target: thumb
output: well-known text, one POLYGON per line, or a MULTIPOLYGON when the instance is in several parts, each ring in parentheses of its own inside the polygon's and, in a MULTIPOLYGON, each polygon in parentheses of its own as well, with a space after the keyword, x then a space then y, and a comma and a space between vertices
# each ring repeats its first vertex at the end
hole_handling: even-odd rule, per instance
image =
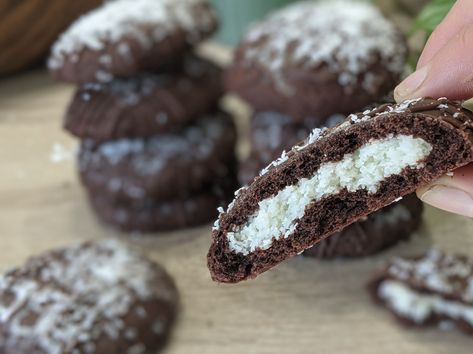
POLYGON ((452 175, 447 175, 442 177, 431 185, 420 189, 417 192, 418 197, 423 201, 435 207, 451 212, 470 217, 473 217, 473 164, 455 170, 452 175))
POLYGON ((437 98, 445 96, 451 99, 466 99, 473 96, 473 53, 471 49, 473 46, 473 24, 470 24, 461 30, 442 48, 437 52, 433 58, 408 77, 400 84, 395 88, 394 95, 397 102, 407 99, 428 96, 437 98))

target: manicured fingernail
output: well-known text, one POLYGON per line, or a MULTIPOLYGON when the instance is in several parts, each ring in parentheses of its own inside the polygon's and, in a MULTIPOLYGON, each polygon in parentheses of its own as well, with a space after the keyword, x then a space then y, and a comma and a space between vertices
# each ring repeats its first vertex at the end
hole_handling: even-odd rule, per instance
POLYGON ((423 193, 420 197, 422 201, 435 207, 454 213, 470 217, 473 217, 473 198, 467 193, 462 190, 442 185, 435 185, 423 193))
POLYGON ((416 97, 415 93, 419 90, 427 77, 430 67, 428 64, 413 73, 409 76, 395 88, 394 94, 397 101, 401 101, 408 98, 412 98, 416 97))

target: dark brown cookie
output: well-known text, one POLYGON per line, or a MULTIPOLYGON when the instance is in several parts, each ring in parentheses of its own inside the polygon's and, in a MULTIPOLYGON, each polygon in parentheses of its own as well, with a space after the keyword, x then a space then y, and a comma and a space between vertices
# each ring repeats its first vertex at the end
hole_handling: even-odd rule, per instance
POLYGON ((341 231, 331 235, 314 246, 304 251, 303 256, 318 258, 351 258, 368 256, 379 252, 400 242, 409 239, 412 233, 420 226, 423 207, 422 202, 414 195, 408 195, 401 200, 367 216, 364 220, 361 220, 350 225, 341 231))
POLYGON ((221 71, 218 67, 206 60, 188 56, 183 63, 182 72, 162 74, 142 74, 130 79, 118 79, 106 84, 93 83, 80 86, 76 92, 69 106, 65 121, 65 128, 74 135, 83 139, 88 138, 98 141, 114 140, 124 138, 147 137, 179 129, 190 123, 201 115, 213 109, 222 94, 221 71))
POLYGON ((119 77, 131 77, 143 71, 149 70, 153 71, 162 69, 175 61, 193 46, 213 33, 217 26, 217 21, 214 13, 207 0, 115 0, 106 3, 97 9, 81 17, 64 32, 53 46, 51 55, 48 62, 49 69, 53 77, 57 79, 78 84, 93 82, 108 82, 119 77))
MULTIPOLYGON (((250 157, 241 164, 239 172, 239 179, 241 184, 245 185, 251 182, 258 173, 271 162, 280 156, 281 152, 289 149, 306 138, 314 128, 318 127, 315 120, 308 118, 303 122, 294 122, 291 117, 277 112, 260 112, 255 114, 251 117, 250 130, 250 134, 251 150, 250 157)), ((345 116, 337 114, 328 118, 325 123, 328 127, 334 126, 344 120, 345 116)))
POLYGON ((115 199, 112 195, 90 190, 89 197, 91 204, 99 218, 106 223, 125 231, 146 232, 166 231, 197 226, 208 223, 216 217, 218 208, 226 205, 233 195, 232 191, 237 187, 236 179, 229 177, 206 187, 203 191, 197 192, 184 198, 156 201, 149 198, 143 198, 126 202, 115 199))
POLYGON ((403 35, 372 5, 368 3, 336 0, 323 2, 301 2, 282 9, 251 29, 236 50, 234 62, 226 73, 226 85, 229 90, 239 95, 258 111, 275 111, 287 114, 294 120, 302 121, 309 117, 319 125, 323 125, 328 117, 337 113, 345 114, 361 109, 368 104, 376 101, 395 86, 403 72, 407 49, 403 35))
POLYGON ((176 313, 178 298, 174 282, 161 266, 152 262, 141 254, 114 240, 106 240, 48 252, 29 260, 22 266, 4 273, 0 278, 0 307, 2 315, 0 321, 0 353, 5 354, 106 354, 129 353, 152 354, 164 344, 176 313))
POLYGON ((194 192, 199 191, 211 182, 225 176, 234 174, 236 132, 232 119, 228 114, 221 112, 215 112, 211 116, 203 117, 194 124, 177 133, 162 134, 149 138, 122 139, 97 145, 92 141, 83 141, 79 155, 79 169, 82 182, 89 189, 100 193, 113 194, 114 198, 126 201, 139 200, 145 197, 151 198, 155 201, 176 198, 182 198, 194 192))
POLYGON ((239 191, 235 199, 220 216, 213 231, 213 241, 208 256, 209 268, 214 280, 222 282, 235 282, 254 277, 292 256, 296 255, 363 217, 430 183, 446 173, 473 161, 473 113, 462 108, 460 103, 441 99, 422 98, 393 105, 386 104, 377 108, 349 116, 345 122, 331 129, 315 129, 306 141, 275 161, 256 178, 250 186, 239 191))
POLYGON ((436 250, 431 250, 422 256, 413 258, 395 258, 382 270, 378 273, 370 283, 368 288, 374 301, 390 310, 396 319, 403 325, 420 327, 437 326, 444 330, 456 327, 469 335, 473 335, 473 319, 472 315, 473 299, 473 260, 461 255, 448 255, 436 250))

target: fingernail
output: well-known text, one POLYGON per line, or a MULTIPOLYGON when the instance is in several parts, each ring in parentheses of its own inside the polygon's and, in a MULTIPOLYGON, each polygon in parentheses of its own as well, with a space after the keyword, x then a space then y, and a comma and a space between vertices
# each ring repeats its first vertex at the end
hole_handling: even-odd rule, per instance
POLYGON ((473 198, 467 193, 462 190, 442 185, 435 185, 420 196, 420 199, 424 202, 438 208, 454 213, 470 217, 473 217, 473 198))
POLYGON ((409 76, 402 82, 396 87, 394 92, 396 100, 401 101, 405 99, 415 97, 415 93, 419 90, 422 85, 427 77, 430 67, 428 64, 413 73, 409 76))

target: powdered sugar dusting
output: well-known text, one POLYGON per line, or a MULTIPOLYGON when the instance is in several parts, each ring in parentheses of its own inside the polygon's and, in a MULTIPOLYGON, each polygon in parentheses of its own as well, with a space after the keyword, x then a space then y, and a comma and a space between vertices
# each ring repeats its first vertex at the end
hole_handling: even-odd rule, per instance
MULTIPOLYGON (((48 64, 51 69, 60 68, 63 64, 65 55, 79 52, 85 48, 95 51, 103 50, 109 43, 117 43, 125 37, 136 41, 146 50, 175 31, 184 30, 187 35, 187 40, 192 43, 198 41, 204 32, 209 31, 215 22, 214 14, 210 11, 199 11, 197 9, 208 2, 204 0, 116 0, 106 3, 101 7, 81 17, 65 32, 61 36, 52 48, 52 54, 48 64)), ((118 54, 124 56, 129 55, 129 49, 119 45, 118 54)), ((105 66, 110 65, 110 60, 106 57, 101 58, 105 66)), ((108 74, 104 71, 101 75, 108 74)))
POLYGON ((8 329, 9 341, 25 342, 35 340, 41 351, 49 354, 76 353, 96 353, 94 343, 99 338, 107 337, 113 340, 130 332, 130 328, 126 328, 124 317, 138 301, 145 301, 159 295, 168 302, 170 294, 165 288, 161 294, 156 294, 155 284, 156 272, 151 263, 116 240, 106 240, 96 243, 72 247, 59 252, 52 252, 30 260, 25 266, 11 271, 0 278, 0 321, 8 329))
POLYGON ((438 250, 434 249, 426 253, 422 258, 413 260, 398 258, 394 259, 388 269, 388 274, 402 281, 416 282, 418 284, 424 284, 430 290, 446 295, 458 295, 465 302, 473 303, 473 261, 465 257, 461 257, 444 254, 438 250))
POLYGON ((382 82, 382 76, 373 72, 365 73, 372 64, 379 59, 388 71, 398 75, 403 72, 406 52, 404 41, 398 30, 373 6, 367 3, 351 0, 337 0, 324 2, 306 1, 289 6, 275 13, 264 22, 253 27, 246 36, 245 43, 249 46, 245 59, 249 64, 255 62, 269 68, 275 75, 279 90, 290 95, 292 90, 285 81, 284 68, 288 66, 302 66, 310 69, 325 65, 334 73, 338 75, 339 84, 343 86, 354 86, 359 84, 361 74, 361 86, 370 93, 376 92, 382 82))

